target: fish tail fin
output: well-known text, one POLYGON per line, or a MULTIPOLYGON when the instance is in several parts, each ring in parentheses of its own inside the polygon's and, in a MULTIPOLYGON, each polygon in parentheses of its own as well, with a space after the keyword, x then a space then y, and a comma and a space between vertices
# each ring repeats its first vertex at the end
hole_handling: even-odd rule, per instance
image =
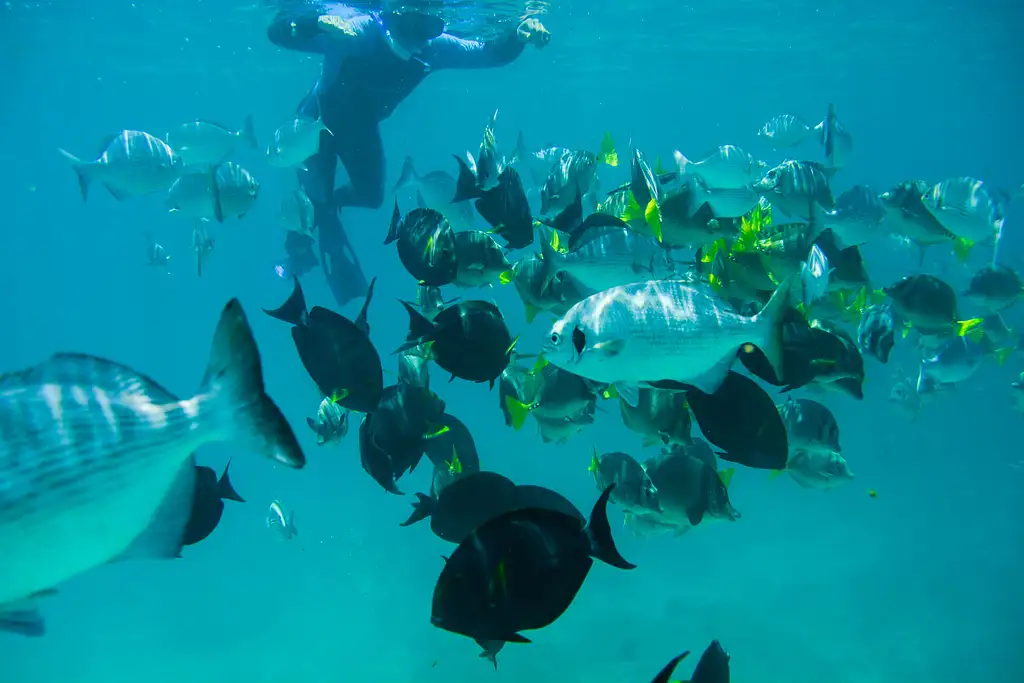
POLYGON ((300 468, 305 465, 305 457, 290 426, 278 407, 265 392, 259 351, 240 302, 233 298, 223 309, 214 335, 210 356, 201 386, 199 396, 210 396, 209 400, 219 406, 218 411, 226 415, 233 432, 230 436, 248 442, 252 447, 271 459, 291 467, 300 468))
POLYGON ((759 347, 771 365, 776 377, 781 379, 785 376, 783 365, 783 333, 785 318, 784 313, 789 307, 789 300, 795 276, 790 276, 779 285, 761 312, 757 314, 756 319, 763 322, 765 330, 762 342, 759 347))
POLYGON ((414 185, 419 179, 411 156, 406 156, 404 160, 399 180, 396 183, 392 192, 396 192, 404 188, 414 185))
POLYGON ((678 150, 674 150, 673 155, 680 178, 686 174, 686 167, 692 163, 689 159, 678 150))
POLYGON ((384 242, 385 245, 391 244, 399 238, 402 218, 397 199, 396 198, 388 233, 384 242))
POLYGON ((972 342, 977 343, 981 341, 984 336, 983 318, 972 318, 972 319, 956 321, 956 332, 958 336, 965 337, 972 342))
POLYGON ((557 232, 540 229, 540 240, 542 263, 542 280, 543 284, 540 291, 544 291, 554 279, 559 271, 562 258, 560 254, 553 243, 557 238, 557 232))
POLYGON ((92 162, 85 162, 61 148, 57 151, 70 162, 76 174, 83 201, 87 201, 88 189, 93 179, 95 172, 96 164, 92 162))
POLYGON ((432 515, 436 506, 436 500, 430 496, 420 493, 415 493, 416 501, 412 503, 413 511, 405 522, 400 524, 403 528, 416 523, 432 515))
POLYGON ((217 485, 218 495, 221 500, 231 500, 236 502, 245 503, 245 499, 241 497, 233 487, 229 474, 229 468, 232 461, 229 459, 218 481, 217 485))
POLYGON ((272 317, 296 326, 302 326, 306 323, 307 310, 303 292, 298 277, 293 275, 293 291, 285 302, 278 308, 270 310, 263 309, 265 313, 272 317))
POLYGON ((505 403, 509 414, 511 426, 515 431, 519 431, 523 426, 531 410, 530 406, 520 401, 512 396, 506 396, 505 403))
POLYGON ((456 184, 456 192, 450 203, 456 203, 481 196, 477 185, 477 179, 474 173, 470 168, 466 161, 457 155, 453 155, 459 166, 459 171, 456 184))
POLYGON ((602 140, 598 156, 599 160, 609 166, 613 167, 617 167, 619 161, 617 152, 615 148, 615 143, 610 131, 606 131, 602 140))
POLYGON ((409 330, 404 344, 397 349, 394 353, 400 353, 411 349, 430 341, 435 329, 434 323, 424 316, 406 301, 401 301, 409 316, 409 330))
POLYGON ((242 129, 238 133, 239 137, 243 140, 253 149, 258 149, 259 147, 255 132, 254 124, 252 115, 247 115, 244 120, 242 129))
POLYGON ((593 508, 587 528, 587 532, 591 546, 591 555, 596 558, 614 567, 622 569, 632 569, 637 567, 624 559, 615 546, 607 516, 607 504, 611 493, 616 484, 611 484, 604 490, 593 508))

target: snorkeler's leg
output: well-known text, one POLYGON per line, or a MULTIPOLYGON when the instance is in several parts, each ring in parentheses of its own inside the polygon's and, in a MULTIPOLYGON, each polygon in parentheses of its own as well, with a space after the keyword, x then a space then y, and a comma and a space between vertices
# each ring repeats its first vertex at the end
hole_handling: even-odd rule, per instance
POLYGON ((338 155, 348 174, 348 183, 338 188, 334 195, 337 207, 357 207, 375 209, 380 208, 384 202, 386 165, 383 144, 378 123, 374 121, 356 126, 350 124, 345 134, 345 140, 340 142, 338 149, 338 155))

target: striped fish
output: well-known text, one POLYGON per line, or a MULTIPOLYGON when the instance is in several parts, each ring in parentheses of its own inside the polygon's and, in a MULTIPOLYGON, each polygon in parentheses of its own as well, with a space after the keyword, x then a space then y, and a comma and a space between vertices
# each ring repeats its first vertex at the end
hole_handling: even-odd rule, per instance
POLYGON ((88 355, 61 353, 34 367, 0 376, 0 559, 0 629, 41 636, 44 623, 32 603, 33 598, 90 569, 116 559, 176 557, 181 549, 195 484, 193 452, 204 443, 238 440, 276 461, 298 469, 306 460, 287 421, 264 391, 259 353, 240 303, 233 299, 221 313, 202 386, 195 397, 181 400, 149 378, 124 365, 88 355))
POLYGON ((100 181, 116 199, 120 200, 131 197, 166 191, 178 177, 183 166, 182 159, 162 140, 142 131, 124 130, 103 140, 103 150, 98 158, 92 161, 84 161, 62 149, 58 150, 71 164, 77 176, 83 201, 87 199, 89 188, 93 181, 100 181))
POLYGON ((630 284, 597 293, 578 303, 551 328, 544 346, 544 357, 554 365, 594 381, 614 384, 620 396, 631 406, 636 406, 639 399, 638 385, 668 381, 689 385, 712 395, 723 383, 739 351, 750 343, 760 348, 778 375, 782 376, 781 315, 786 306, 791 280, 786 279, 760 313, 752 317, 740 315, 708 291, 678 280, 630 284))

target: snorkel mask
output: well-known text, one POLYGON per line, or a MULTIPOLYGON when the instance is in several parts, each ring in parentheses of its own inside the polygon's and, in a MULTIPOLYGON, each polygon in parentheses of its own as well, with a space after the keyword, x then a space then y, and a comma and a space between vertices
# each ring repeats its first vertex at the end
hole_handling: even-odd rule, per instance
POLYGON ((402 59, 407 61, 427 46, 431 40, 435 39, 443 33, 445 28, 445 21, 439 17, 415 11, 392 11, 381 14, 381 20, 386 32, 386 39, 393 52, 402 59))

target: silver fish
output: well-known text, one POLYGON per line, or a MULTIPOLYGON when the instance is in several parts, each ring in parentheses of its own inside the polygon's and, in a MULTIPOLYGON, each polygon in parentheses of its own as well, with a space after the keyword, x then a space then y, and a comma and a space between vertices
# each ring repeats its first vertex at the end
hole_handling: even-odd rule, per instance
POLYGON ((886 232, 883 226, 886 216, 886 206, 878 195, 869 186, 857 185, 841 193, 836 200, 834 210, 826 212, 824 218, 824 225, 838 237, 843 247, 858 246, 885 236, 886 232))
MULTIPOLYGON (((204 379, 196 396, 181 400, 155 382, 122 364, 82 354, 57 354, 37 366, 0 377, 0 515, 0 628, 11 626, 4 617, 5 605, 16 605, 71 578, 118 558, 175 558, 180 551, 195 484, 193 452, 203 444, 223 441, 240 442, 284 465, 300 469, 306 460, 287 421, 264 390, 259 353, 240 303, 232 299, 220 314, 204 379)), ((25 625, 26 609, 19 608, 20 624, 25 625)), ((41 632, 42 621, 35 612, 34 626, 41 632)))
POLYGON ((347 435, 349 424, 349 412, 340 406, 334 397, 325 397, 319 405, 316 419, 306 418, 307 424, 317 436, 318 446, 333 443, 338 443, 347 435))
POLYGON ((191 247, 196 255, 197 271, 197 276, 202 277, 207 262, 215 244, 215 239, 209 235, 206 227, 208 223, 204 218, 196 221, 193 229, 191 247))
POLYGON ((545 286, 553 281, 557 273, 563 272, 569 275, 583 291, 598 292, 622 285, 644 281, 665 279, 672 276, 676 271, 668 251, 663 248, 652 238, 641 235, 627 228, 610 227, 595 229, 572 251, 566 254, 559 253, 552 245, 550 237, 541 239, 545 286))
POLYGON ((792 114, 783 114, 770 119, 758 132, 758 136, 768 139, 777 147, 794 147, 816 136, 816 129, 808 124, 801 118, 792 114))
POLYGON ((965 337, 956 336, 943 339, 937 346, 929 350, 925 350, 921 362, 917 386, 917 394, 925 394, 960 383, 970 378, 976 371, 984 359, 984 354, 980 346, 965 337))
POLYGON ((155 241, 151 234, 146 234, 147 250, 147 265, 155 269, 161 270, 169 274, 169 262, 171 258, 163 246, 155 241))
POLYGON ((321 133, 326 132, 333 136, 332 132, 328 129, 320 117, 315 120, 298 116, 283 124, 276 130, 272 142, 266 150, 267 161, 269 165, 280 168, 297 167, 304 167, 304 162, 319 151, 321 133))
POLYGON ((995 194, 990 191, 983 181, 968 177, 959 177, 941 181, 925 191, 921 199, 924 206, 944 228, 958 237, 977 243, 995 241, 1001 235, 1004 219, 1002 206, 995 194))
POLYGON ((94 180, 104 185, 115 199, 121 200, 131 197, 166 191, 177 178, 183 166, 182 159, 162 140, 142 131, 124 130, 103 140, 103 151, 95 161, 83 161, 63 149, 57 150, 70 161, 77 176, 83 201, 87 200, 88 190, 94 180))
POLYGON ((481 287, 497 281, 500 275, 512 267, 500 245, 490 234, 482 231, 469 230, 455 233, 455 251, 457 259, 457 272, 454 285, 460 287, 481 287))
POLYGON ((178 178, 169 189, 166 204, 170 212, 179 212, 186 217, 196 219, 211 219, 220 222, 229 217, 242 218, 251 209, 257 198, 259 191, 259 183, 247 170, 232 162, 228 162, 210 168, 209 172, 187 173, 178 178))
POLYGON ((895 322, 891 303, 872 305, 863 312, 858 328, 858 346, 861 350, 873 356, 883 363, 887 363, 895 341, 895 322))
POLYGON ((286 514, 284 506, 279 500, 275 500, 271 504, 268 511, 266 519, 267 528, 276 532, 287 541, 299 535, 294 520, 294 509, 286 514))
POLYGON ((761 312, 751 317, 739 315, 704 287, 697 288, 678 280, 629 284, 595 294, 578 303, 551 328, 543 349, 544 357, 552 363, 581 376, 598 382, 614 384, 621 397, 634 407, 639 402, 637 384, 668 380, 687 384, 712 395, 724 381, 740 350, 750 344, 760 348, 778 375, 782 377, 782 316, 791 287, 791 277, 782 283, 761 312))
POLYGON ((315 217, 313 203, 302 188, 296 188, 283 199, 280 207, 279 218, 281 226, 286 229, 304 235, 312 235, 315 227, 315 217))
POLYGON ((216 165, 227 161, 233 153, 239 141, 243 141, 254 150, 258 148, 252 117, 247 115, 240 130, 232 130, 220 124, 208 121, 196 120, 181 125, 168 132, 165 138, 169 146, 182 158, 185 165, 216 165))
POLYGON ((802 487, 812 489, 833 489, 853 479, 854 475, 847 462, 841 454, 835 451, 809 450, 797 449, 790 455, 785 471, 802 487))
POLYGON ((797 449, 814 451, 841 452, 838 423, 830 410, 819 402, 804 398, 796 399, 792 399, 776 405, 786 428, 791 455, 797 449))
POLYGON ((824 167, 814 162, 798 161, 785 161, 769 171, 764 177, 753 185, 754 189, 761 193, 772 205, 792 217, 807 220, 814 220, 821 210, 833 210, 835 203, 824 167))
POLYGON ((731 145, 722 145, 704 159, 695 162, 688 159, 677 149, 673 154, 680 177, 689 174, 698 176, 707 188, 713 190, 745 189, 760 178, 761 172, 766 164, 755 159, 738 147, 731 145))
POLYGON ((829 276, 831 271, 827 258, 821 248, 816 244, 811 247, 807 260, 801 264, 800 276, 802 287, 802 300, 805 309, 809 309, 815 302, 823 298, 829 290, 829 276))
POLYGON ((473 228, 476 216, 472 202, 453 202, 456 192, 456 179, 444 170, 431 171, 423 175, 418 175, 411 157, 406 157, 403 166, 400 178, 393 189, 393 193, 408 188, 416 189, 417 195, 417 205, 421 208, 431 208, 441 212, 456 230, 469 230, 473 228))

